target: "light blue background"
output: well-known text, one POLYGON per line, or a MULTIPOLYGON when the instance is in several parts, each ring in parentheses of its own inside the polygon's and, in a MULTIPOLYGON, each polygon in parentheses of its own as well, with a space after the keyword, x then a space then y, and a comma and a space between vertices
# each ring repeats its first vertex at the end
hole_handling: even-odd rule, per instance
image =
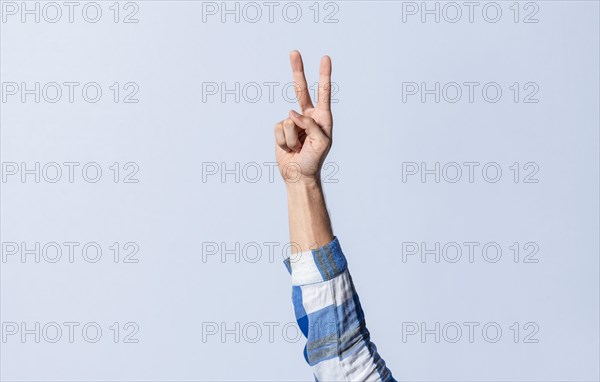
MULTIPOLYGON (((24 264, 11 260, 1 264, 1 322, 99 321, 105 330, 113 321, 139 323, 138 344, 112 344, 108 330, 100 342, 21 343, 15 339, 1 344, 2 380, 313 380, 302 356, 303 341, 287 343, 279 331, 273 343, 263 338, 256 343, 212 340, 202 343, 202 322, 291 323, 290 280, 280 261, 236 262, 202 261, 202 243, 287 242, 286 195, 281 181, 220 182, 216 176, 202 183, 202 162, 274 162, 272 128, 294 105, 277 96, 273 102, 202 101, 202 82, 290 82, 288 54, 293 48, 303 52, 309 83, 316 82, 319 57, 328 53, 333 59, 333 79, 340 87, 334 107, 335 139, 328 161, 338 165, 337 182, 324 185, 335 230, 346 253, 374 341, 398 380, 599 380, 599 198, 599 9, 597 1, 537 1, 539 24, 513 23, 510 2, 499 2, 504 12, 499 23, 487 23, 477 14, 475 22, 402 22, 402 2, 339 1, 338 24, 313 23, 308 1, 301 22, 287 23, 277 14, 275 22, 202 22, 202 4, 190 1, 140 1, 137 24, 112 23, 107 12, 99 23, 21 23, 13 17, 1 25, 0 74, 2 82, 99 82, 107 92, 100 103, 21 103, 14 99, 1 105, 1 158, 3 162, 99 162, 105 169, 114 162, 136 162, 140 167, 138 184, 115 184, 105 179, 98 183, 1 183, 1 234, 3 242, 101 242, 105 248, 113 242, 134 241, 140 245, 139 264, 90 263, 24 264), (500 242, 505 252, 501 262, 445 263, 402 261, 401 242, 468 242, 500 242), (501 102, 402 102, 402 82, 500 82, 505 92, 501 102), (500 182, 402 182, 402 162, 499 162, 505 172, 500 182), (504 331, 502 341, 487 344, 479 335, 474 342, 402 341, 402 322, 466 322, 498 322, 504 331), (113 81, 139 83, 138 104, 111 103, 107 88, 113 81), (539 245, 538 264, 514 264, 507 246, 532 241, 539 245), (538 104, 513 103, 508 88, 513 82, 539 84, 538 104), (509 327, 514 322, 539 324, 538 344, 513 343, 509 327), (535 184, 513 183, 507 166, 534 161, 540 167, 535 184)), ((105 13, 112 2, 100 2, 105 13)))

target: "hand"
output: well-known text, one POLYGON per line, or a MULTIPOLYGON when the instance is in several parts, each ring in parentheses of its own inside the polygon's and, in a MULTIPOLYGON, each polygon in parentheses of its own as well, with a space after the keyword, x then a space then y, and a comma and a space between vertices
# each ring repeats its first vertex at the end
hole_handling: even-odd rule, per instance
POLYGON ((298 51, 292 51, 290 57, 296 93, 302 115, 291 109, 288 118, 275 125, 276 157, 281 174, 286 184, 307 181, 319 181, 321 168, 332 143, 332 135, 333 121, 330 108, 331 94, 331 60, 327 55, 321 59, 317 106, 315 109, 311 100, 304 72, 302 57, 298 51))

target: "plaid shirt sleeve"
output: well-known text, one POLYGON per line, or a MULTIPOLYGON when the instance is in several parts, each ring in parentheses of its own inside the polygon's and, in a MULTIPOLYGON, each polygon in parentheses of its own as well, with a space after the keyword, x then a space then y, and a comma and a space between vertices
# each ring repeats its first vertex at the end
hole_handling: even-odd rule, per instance
POLYGON ((304 351, 304 357, 313 370, 316 381, 379 381, 390 382, 395 380, 371 340, 367 329, 363 312, 348 269, 346 259, 341 249, 338 239, 334 238, 332 242, 317 249, 293 255, 284 262, 292 278, 292 298, 297 322, 307 341, 304 351))

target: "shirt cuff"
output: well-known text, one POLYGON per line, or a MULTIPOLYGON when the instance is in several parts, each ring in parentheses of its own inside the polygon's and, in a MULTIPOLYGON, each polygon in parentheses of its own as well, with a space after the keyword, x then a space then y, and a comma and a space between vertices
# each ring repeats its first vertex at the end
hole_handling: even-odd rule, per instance
POLYGON ((292 284, 298 286, 326 281, 334 278, 344 272, 347 268, 347 262, 340 245, 336 236, 331 242, 319 248, 304 252, 293 254, 284 260, 285 265, 292 277, 292 284))

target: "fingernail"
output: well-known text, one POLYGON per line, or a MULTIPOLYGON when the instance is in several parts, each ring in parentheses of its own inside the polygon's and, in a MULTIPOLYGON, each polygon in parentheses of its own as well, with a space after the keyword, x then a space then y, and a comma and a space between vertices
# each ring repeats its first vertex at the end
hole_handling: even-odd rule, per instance
POLYGON ((291 109, 290 114, 295 117, 300 117, 300 114, 295 111, 296 110, 292 110, 291 109))

